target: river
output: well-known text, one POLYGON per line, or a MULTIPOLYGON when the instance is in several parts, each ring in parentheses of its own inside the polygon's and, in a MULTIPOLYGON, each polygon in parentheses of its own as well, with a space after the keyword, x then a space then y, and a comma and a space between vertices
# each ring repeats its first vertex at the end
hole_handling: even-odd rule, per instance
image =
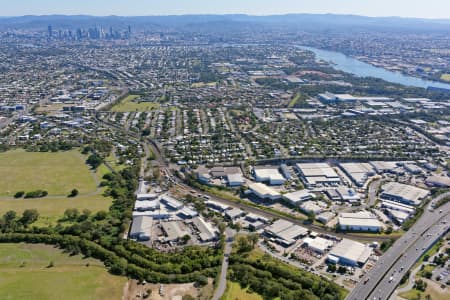
POLYGON ((316 59, 332 63, 335 69, 361 77, 370 77, 379 78, 389 82, 410 86, 424 88, 432 87, 446 89, 450 90, 450 84, 421 79, 416 77, 409 76, 396 72, 389 71, 385 69, 377 67, 345 55, 338 52, 319 49, 311 47, 299 46, 299 48, 315 53, 316 59))

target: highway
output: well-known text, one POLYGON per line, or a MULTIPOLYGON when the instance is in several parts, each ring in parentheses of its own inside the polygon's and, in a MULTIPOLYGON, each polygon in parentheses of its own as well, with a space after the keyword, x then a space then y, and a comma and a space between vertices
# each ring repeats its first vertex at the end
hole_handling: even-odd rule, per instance
POLYGON ((433 199, 425 210, 421 217, 402 237, 398 239, 378 261, 374 267, 365 275, 354 289, 348 296, 347 299, 352 300, 375 299, 382 300, 388 299, 391 294, 395 289, 401 278, 407 271, 439 238, 443 234, 448 230, 450 210, 450 202, 435 210, 430 210, 431 204, 445 197, 450 196, 450 191, 433 199), (393 277, 392 281, 388 282, 392 275, 393 277), (446 224, 440 223, 443 221, 448 223, 446 224))

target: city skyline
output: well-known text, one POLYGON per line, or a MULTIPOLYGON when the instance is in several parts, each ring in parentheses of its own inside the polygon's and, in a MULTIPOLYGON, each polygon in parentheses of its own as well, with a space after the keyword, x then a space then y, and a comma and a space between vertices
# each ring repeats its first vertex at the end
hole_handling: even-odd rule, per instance
POLYGON ((105 1, 107 0, 77 1, 76 4, 52 0, 43 0, 38 2, 27 0, 20 0, 12 2, 3 3, 1 16, 44 15, 60 14, 69 15, 85 15, 106 16, 110 15, 133 16, 203 14, 238 14, 261 15, 271 15, 292 13, 335 14, 349 14, 376 17, 396 16, 401 17, 441 19, 450 19, 450 2, 443 0, 431 0, 426 2, 419 0, 408 1, 404 0, 393 1, 381 0, 376 2, 367 0, 344 0, 340 1, 330 0, 307 1, 301 0, 286 0, 282 1, 264 0, 246 0, 245 2, 236 0, 223 1, 191 0, 152 1, 136 0, 130 6, 130 1, 120 0, 105 1))

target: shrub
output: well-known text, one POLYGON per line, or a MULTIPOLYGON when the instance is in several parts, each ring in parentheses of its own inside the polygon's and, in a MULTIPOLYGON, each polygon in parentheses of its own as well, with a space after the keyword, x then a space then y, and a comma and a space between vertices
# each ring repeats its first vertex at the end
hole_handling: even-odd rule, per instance
POLYGON ((15 193, 14 198, 22 198, 24 196, 25 192, 23 191, 17 191, 19 192, 15 193))

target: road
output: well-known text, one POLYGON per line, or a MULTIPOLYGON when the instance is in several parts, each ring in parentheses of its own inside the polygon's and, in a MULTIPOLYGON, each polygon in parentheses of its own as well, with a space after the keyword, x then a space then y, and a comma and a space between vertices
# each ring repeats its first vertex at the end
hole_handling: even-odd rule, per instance
POLYGON ((448 229, 448 224, 440 224, 441 219, 448 219, 450 214, 450 202, 436 210, 430 211, 431 203, 438 201, 450 195, 450 191, 433 199, 424 212, 421 217, 406 233, 394 243, 384 255, 380 257, 377 263, 361 280, 352 292, 348 295, 347 299, 355 300, 370 299, 377 297, 376 299, 388 299, 402 277, 400 273, 406 273, 407 271, 429 247, 435 243, 443 232, 448 229), (394 278, 390 284, 388 281, 395 269, 394 278), (402 271, 399 270, 403 267, 402 271))
MULTIPOLYGON (((180 179, 173 175, 167 163, 163 157, 163 154, 157 142, 153 139, 147 138, 146 141, 151 150, 155 155, 155 160, 158 164, 162 173, 167 176, 170 181, 186 191, 194 190, 196 193, 201 194, 208 195, 210 199, 234 208, 238 208, 250 213, 257 214, 270 219, 283 219, 306 228, 312 231, 324 234, 330 234, 341 238, 345 238, 365 242, 380 241, 393 239, 391 236, 383 236, 372 234, 368 234, 360 233, 356 234, 352 233, 335 233, 337 232, 327 230, 320 226, 312 224, 304 224, 303 220, 300 220, 295 218, 282 215, 253 206, 249 203, 245 203, 245 200, 238 202, 215 196, 215 195, 190 186, 182 182, 180 179)), ((116 124, 107 123, 101 120, 97 120, 107 125, 113 127, 128 135, 132 138, 137 140, 141 137, 136 134, 125 130, 124 128, 116 124)))
POLYGON ((224 251, 224 255, 221 269, 221 273, 219 278, 219 282, 214 294, 212 300, 219 300, 223 295, 225 293, 227 280, 227 274, 229 263, 228 259, 231 253, 233 240, 235 233, 232 229, 227 229, 226 233, 225 231, 226 237, 226 242, 224 251))
POLYGON ((437 242, 443 234, 449 230, 450 214, 443 217, 447 224, 439 223, 434 225, 419 238, 413 246, 409 248, 393 266, 389 272, 384 276, 374 291, 370 294, 369 299, 389 299, 390 296, 399 284, 401 279, 423 254, 437 242))
POLYGON ((381 179, 376 179, 371 182, 370 183, 368 189, 368 204, 366 204, 370 207, 374 205, 375 205, 377 197, 377 193, 381 184, 381 179))

